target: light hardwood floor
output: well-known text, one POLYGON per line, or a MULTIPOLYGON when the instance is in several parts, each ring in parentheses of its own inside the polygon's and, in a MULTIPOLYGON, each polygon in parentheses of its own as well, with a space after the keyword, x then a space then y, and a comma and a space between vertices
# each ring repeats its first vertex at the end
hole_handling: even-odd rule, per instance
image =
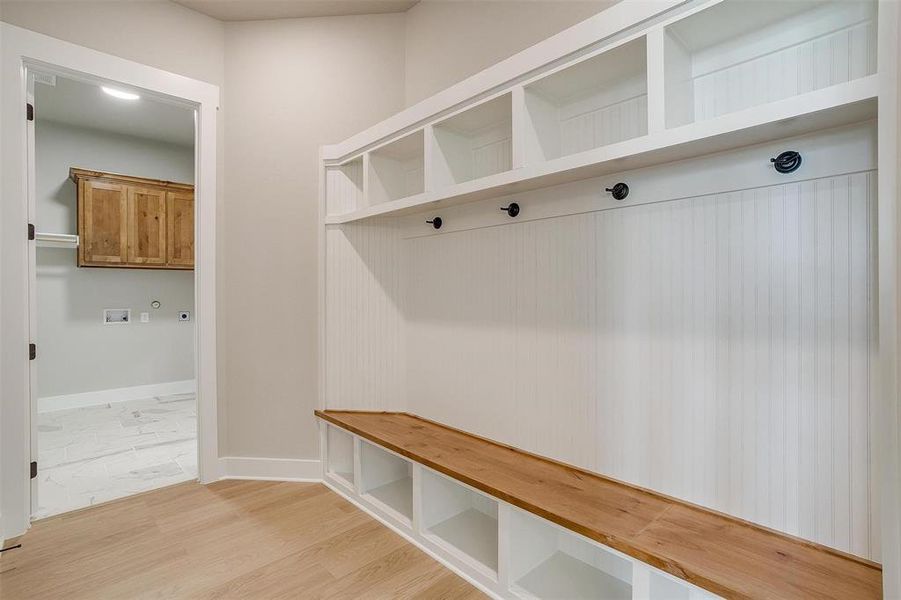
POLYGON ((3 600, 52 599, 237 598, 258 600, 280 598, 407 598, 454 599, 485 598, 476 589, 321 484, 245 481, 225 481, 206 486, 190 482, 39 521, 20 540, 24 548, 4 553, 0 559, 0 596, 3 600))

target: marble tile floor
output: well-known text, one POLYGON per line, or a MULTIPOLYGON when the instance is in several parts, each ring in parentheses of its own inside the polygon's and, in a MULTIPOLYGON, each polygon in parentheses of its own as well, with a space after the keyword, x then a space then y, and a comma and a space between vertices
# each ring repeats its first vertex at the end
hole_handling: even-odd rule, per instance
POLYGON ((160 487, 197 478, 197 414, 194 394, 181 394, 42 413, 38 415, 38 509, 33 515, 34 520, 160 487))

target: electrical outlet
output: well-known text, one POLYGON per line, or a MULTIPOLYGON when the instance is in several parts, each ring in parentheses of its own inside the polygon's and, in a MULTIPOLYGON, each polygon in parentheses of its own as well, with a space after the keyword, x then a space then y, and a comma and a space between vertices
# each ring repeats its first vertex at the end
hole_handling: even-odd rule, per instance
POLYGON ((147 323, 150 321, 149 314, 148 312, 141 312, 140 315, 140 322, 143 323, 147 323))
POLYGON ((180 311, 178 314, 178 320, 181 321, 190 321, 191 317, 191 315, 190 311, 180 311))

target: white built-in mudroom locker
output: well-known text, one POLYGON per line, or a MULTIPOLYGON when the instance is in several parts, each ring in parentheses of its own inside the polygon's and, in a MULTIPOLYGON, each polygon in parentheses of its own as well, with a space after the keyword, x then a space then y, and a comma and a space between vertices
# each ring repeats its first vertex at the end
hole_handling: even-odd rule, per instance
POLYGON ((321 152, 320 423, 324 479, 330 487, 494 598, 549 599, 878 598, 883 596, 884 535, 897 542, 896 465, 897 221, 898 4, 872 1, 788 1, 632 2, 627 0, 321 152))

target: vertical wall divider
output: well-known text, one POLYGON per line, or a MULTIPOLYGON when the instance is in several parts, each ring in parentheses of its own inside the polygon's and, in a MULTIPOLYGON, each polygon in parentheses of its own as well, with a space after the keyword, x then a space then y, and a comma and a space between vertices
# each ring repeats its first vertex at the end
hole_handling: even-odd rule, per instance
POLYGON ((525 90, 523 85, 513 86, 511 95, 512 107, 512 170, 522 168, 525 164, 526 150, 525 146, 527 121, 528 117, 525 102, 525 90))
POLYGON ((511 582, 509 577, 510 555, 510 515, 511 507, 506 502, 498 501, 498 564, 497 575, 499 588, 503 590, 509 590, 511 582))
MULTIPOLYGON (((320 421, 318 424, 318 430, 320 443, 321 453, 320 467, 322 480, 326 480, 328 475, 328 425, 320 421)), ((356 473, 356 461, 355 464, 355 480, 357 476, 356 473)))
POLYGON ((663 27, 657 27, 648 31, 646 36, 647 84, 648 134, 662 132, 666 127, 665 66, 664 48, 665 44, 665 32, 663 27))
POLYGON ((413 502, 412 529, 415 537, 420 538, 422 534, 422 466, 414 461, 412 470, 413 502))
POLYGON ((632 560, 632 596, 633 600, 644 600, 650 598, 650 569, 638 560, 632 560))
POLYGON ((371 206, 370 192, 371 188, 370 177, 370 152, 365 152, 363 155, 363 194, 362 203, 364 208, 370 206, 371 206))
POLYGON ((436 187, 434 181, 434 164, 435 138, 434 128, 432 124, 427 124, 423 129, 423 164, 424 192, 428 192, 433 191, 436 187))
POLYGON ((354 435, 353 437, 354 459, 354 492, 358 497, 362 491, 362 471, 361 448, 361 442, 360 438, 354 435))

